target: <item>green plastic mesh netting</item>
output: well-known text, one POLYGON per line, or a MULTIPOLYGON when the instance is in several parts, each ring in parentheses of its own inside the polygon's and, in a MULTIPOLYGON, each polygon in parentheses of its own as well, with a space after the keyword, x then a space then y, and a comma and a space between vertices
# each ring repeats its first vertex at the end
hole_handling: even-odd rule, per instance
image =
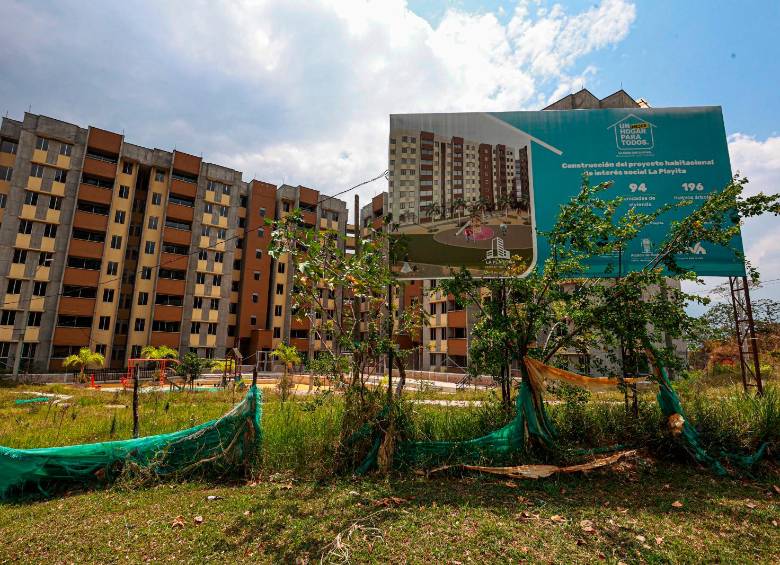
MULTIPOLYGON (((495 464, 506 463, 519 456, 525 449, 526 435, 549 448, 556 446, 556 432, 544 406, 540 383, 535 385, 527 380, 522 380, 516 402, 516 415, 509 424, 487 435, 466 441, 426 441, 422 442, 402 441, 397 446, 393 461, 395 467, 431 468, 446 465, 490 463, 495 464)), ((698 432, 687 419, 678 396, 672 387, 666 369, 660 362, 656 361, 659 389, 657 401, 666 419, 676 414, 682 417, 683 424, 680 436, 683 445, 696 461, 709 467, 720 476, 728 473, 719 459, 708 453, 702 446, 698 432)), ((377 423, 372 427, 365 425, 360 431, 361 436, 372 435, 374 439, 371 449, 356 471, 357 474, 364 474, 377 466, 377 458, 382 439, 382 433, 377 423)), ((724 452, 718 455, 747 470, 763 457, 766 448, 766 443, 751 455, 740 455, 724 452)), ((616 448, 581 450, 580 454, 590 454, 616 448)))
POLYGON ((206 467, 224 472, 247 464, 258 453, 261 440, 261 417, 262 395, 257 386, 252 386, 243 400, 224 416, 192 428, 171 433, 119 441, 59 447, 28 449, 0 448, 0 500, 4 500, 36 490, 46 496, 48 489, 105 482, 117 476, 130 463, 161 477, 185 473, 206 467))

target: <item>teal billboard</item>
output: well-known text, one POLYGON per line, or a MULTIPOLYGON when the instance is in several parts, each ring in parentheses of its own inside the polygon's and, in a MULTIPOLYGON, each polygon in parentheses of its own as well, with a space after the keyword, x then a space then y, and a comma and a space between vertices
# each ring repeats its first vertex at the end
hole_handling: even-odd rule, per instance
MULTIPOLYGON (((390 206, 394 221, 406 241, 404 255, 396 270, 406 278, 432 278, 449 276, 454 268, 467 267, 477 276, 489 274, 512 254, 526 257, 530 268, 543 263, 549 250, 541 233, 551 228, 562 204, 578 193, 583 172, 590 175, 591 182, 613 181, 609 195, 624 197, 624 205, 648 213, 666 204, 688 199, 694 204, 665 213, 634 240, 619 258, 623 272, 644 267, 664 238, 671 222, 684 216, 712 192, 722 189, 732 178, 721 108, 717 107, 647 108, 522 112, 391 115, 389 152, 390 206)), ((699 241, 677 258, 679 265, 692 268, 701 276, 743 276, 744 264, 734 251, 743 251, 739 236, 726 248, 699 241)), ((590 276, 616 276, 617 257, 605 256, 591 262, 590 276)))

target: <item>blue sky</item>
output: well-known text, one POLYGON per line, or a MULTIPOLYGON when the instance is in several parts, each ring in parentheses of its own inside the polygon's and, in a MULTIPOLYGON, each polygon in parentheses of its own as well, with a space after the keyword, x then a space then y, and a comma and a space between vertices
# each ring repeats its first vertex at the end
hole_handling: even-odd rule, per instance
MULTIPOLYGON (((27 109, 65 120, 125 132, 128 142, 167 149, 178 148, 245 172, 243 178, 308 185, 330 194, 377 175, 387 166, 388 113, 536 109, 584 85, 599 97, 623 87, 633 96, 646 98, 653 106, 723 105, 733 167, 751 178, 750 190, 776 192, 780 183, 780 59, 775 41, 780 25, 780 2, 672 1, 601 0, 554 3, 541 1, 459 2, 312 0, 207 2, 183 0, 86 3, 78 0, 0 1, 3 25, 0 39, 0 112, 20 119, 27 109)), ((776 244, 777 220, 766 218, 744 226, 745 250, 767 279, 780 278, 780 256, 776 244)), ((378 181, 360 190, 362 200, 387 188, 378 181)), ((769 284, 755 293, 780 298, 780 284, 769 284)))

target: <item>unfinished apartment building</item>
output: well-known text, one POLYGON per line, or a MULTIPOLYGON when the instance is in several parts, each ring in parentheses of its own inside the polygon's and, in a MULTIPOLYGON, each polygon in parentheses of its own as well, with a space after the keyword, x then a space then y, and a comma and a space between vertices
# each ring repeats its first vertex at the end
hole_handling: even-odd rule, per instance
POLYGON ((319 348, 312 331, 290 317, 291 274, 283 259, 275 262, 268 254, 271 233, 265 222, 300 206, 307 224, 346 232, 346 203, 331 198, 320 202, 319 192, 303 187, 277 186, 255 180, 244 183, 240 172, 180 151, 150 149, 129 143, 123 135, 93 127, 84 128, 30 112, 20 121, 4 118, 0 132, 0 241, 8 252, 0 255, 0 369, 7 371, 58 371, 64 358, 85 346, 104 355, 110 367, 123 368, 129 358, 139 358, 144 345, 166 345, 183 352, 193 351, 204 357, 223 357, 228 349, 239 348, 249 363, 255 351, 268 351, 282 340, 289 340, 307 354, 319 348))

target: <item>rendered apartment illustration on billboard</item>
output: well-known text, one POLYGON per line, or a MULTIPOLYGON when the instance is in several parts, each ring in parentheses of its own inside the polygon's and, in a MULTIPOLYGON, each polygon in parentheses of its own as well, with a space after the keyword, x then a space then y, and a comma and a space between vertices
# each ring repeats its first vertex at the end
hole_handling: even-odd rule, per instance
POLYGON ((498 276, 512 255, 522 257, 530 269, 535 261, 535 246, 534 190, 532 176, 532 151, 561 151, 488 114, 469 113, 464 114, 431 114, 391 115, 389 148, 390 204, 392 219, 398 239, 397 269, 401 277, 413 279, 447 277, 462 266, 468 268, 474 276, 498 276))

